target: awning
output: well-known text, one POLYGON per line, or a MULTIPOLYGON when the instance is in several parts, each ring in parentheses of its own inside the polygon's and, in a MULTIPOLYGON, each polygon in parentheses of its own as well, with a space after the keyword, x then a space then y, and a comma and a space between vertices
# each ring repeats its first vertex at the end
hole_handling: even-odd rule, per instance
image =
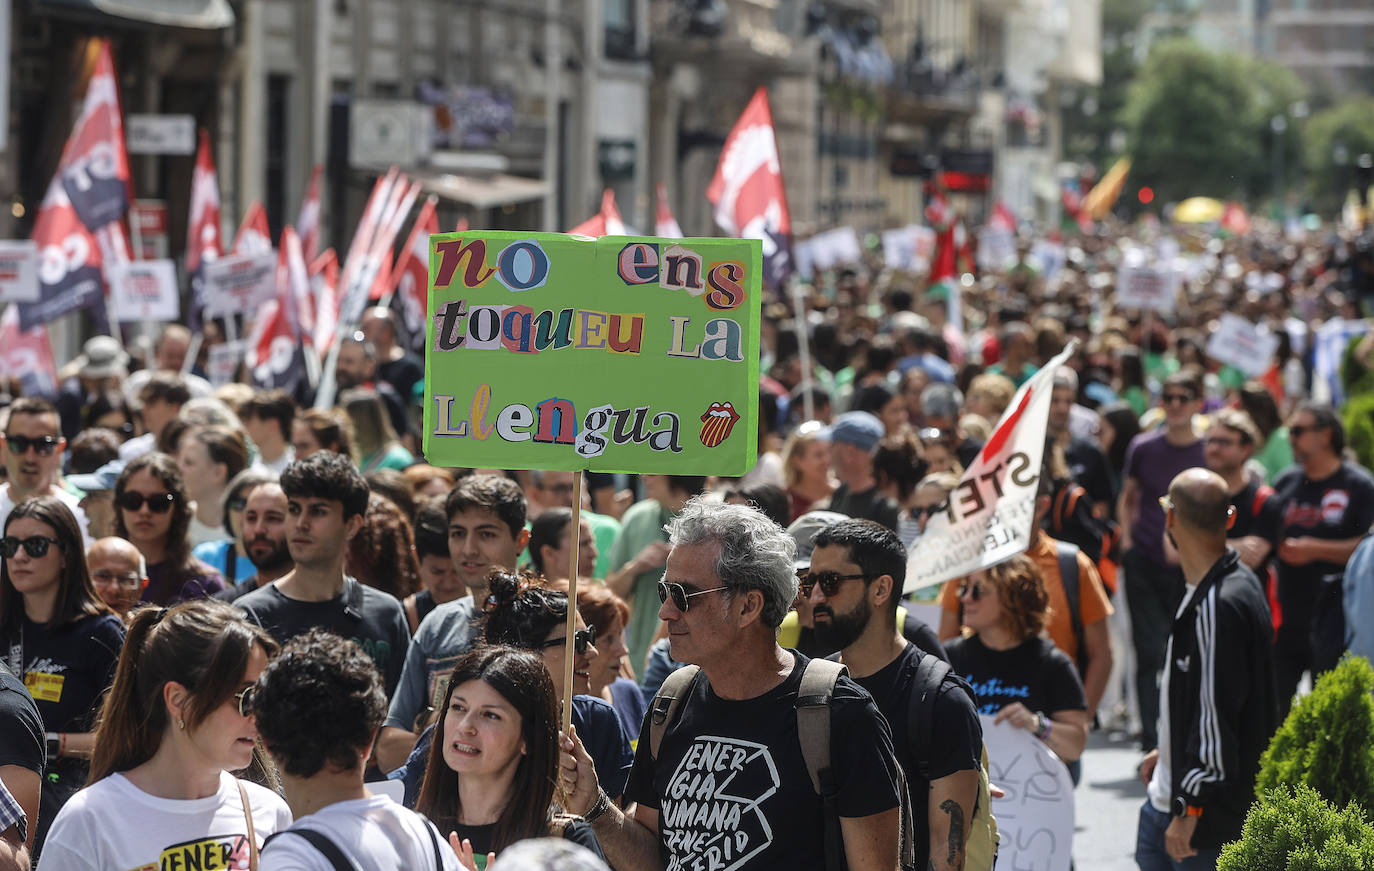
POLYGON ((235 15, 227 0, 33 0, 34 8, 40 12, 57 12, 92 13, 162 26, 210 30, 227 28, 235 24, 235 15))
POLYGON ((498 173, 483 175, 458 174, 411 171, 410 176, 420 183, 423 190, 444 198, 468 204, 480 209, 484 209, 543 198, 549 194, 551 186, 544 180, 498 173))

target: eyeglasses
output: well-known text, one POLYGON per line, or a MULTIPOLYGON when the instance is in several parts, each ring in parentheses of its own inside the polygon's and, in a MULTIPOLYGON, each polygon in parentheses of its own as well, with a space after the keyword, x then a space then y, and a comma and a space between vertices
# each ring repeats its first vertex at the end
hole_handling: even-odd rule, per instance
POLYGON ((689 599, 696 596, 727 590, 726 585, 715 588, 688 593, 682 585, 677 583, 668 583, 660 581, 657 586, 660 603, 666 603, 670 597, 676 609, 686 614, 689 609, 689 599))
POLYGON ((142 579, 135 573, 118 574, 109 570, 99 570, 91 573, 92 582, 98 586, 117 586, 122 589, 133 590, 140 587, 142 579))
POLYGON ((948 501, 946 500, 936 505, 928 506, 920 506, 912 508, 909 513, 912 519, 918 520, 927 519, 933 515, 947 511, 948 507, 948 501))
POLYGON ((1158 503, 1160 507, 1165 513, 1172 512, 1174 509, 1174 504, 1168 494, 1158 497, 1158 503))
POLYGON ((235 699, 237 712, 243 717, 250 717, 253 713, 253 703, 256 691, 256 684, 245 687, 232 697, 235 699))
POLYGON ((965 583, 958 586, 958 598, 962 599, 966 596, 975 602, 979 601, 985 593, 985 589, 981 583, 977 583, 969 584, 965 583))
POLYGON ((1166 393, 1161 397, 1164 404, 1182 404, 1192 402, 1195 398, 1192 394, 1182 393, 1166 393))
POLYGON ((40 456, 49 456, 53 454, 59 443, 59 439, 51 436, 32 438, 20 435, 5 435, 5 441, 10 450, 16 454, 25 454, 32 448, 40 456))
POLYGON ((146 495, 137 491, 126 491, 117 498, 117 503, 121 508, 133 512, 139 511, 146 503, 150 511, 160 514, 168 512, 176 500, 175 494, 167 492, 146 495))
POLYGON ((1314 424, 1310 425, 1292 425, 1287 428, 1291 438, 1299 438, 1308 432, 1321 430, 1328 428, 1324 425, 1320 424, 1314 424))
POLYGON ((927 427, 920 430, 917 437, 923 442, 934 441, 943 441, 948 438, 949 433, 938 428, 932 427, 927 427))
POLYGON ((9 559, 16 556, 21 546, 30 558, 38 559, 44 557, 48 552, 50 546, 56 546, 60 551, 63 545, 58 539, 42 536, 34 536, 23 539, 11 536, 7 536, 0 540, 0 556, 9 559))
POLYGON ((809 598, 814 587, 819 585, 823 594, 828 597, 834 596, 838 591, 840 584, 845 581, 855 579, 865 579, 869 577, 866 573, 842 574, 832 571, 824 572, 810 572, 803 578, 798 579, 803 597, 809 598))
MULTIPOLYGON (((590 645, 594 642, 596 635, 595 626, 589 625, 584 629, 574 631, 574 650, 579 655, 584 655, 590 645)), ((545 649, 557 647, 566 643, 566 636, 545 641, 537 645, 537 649, 545 649)))
POLYGON ((1234 438, 1218 437, 1209 437, 1205 439, 1206 446, 1235 447, 1241 444, 1239 440, 1234 438))

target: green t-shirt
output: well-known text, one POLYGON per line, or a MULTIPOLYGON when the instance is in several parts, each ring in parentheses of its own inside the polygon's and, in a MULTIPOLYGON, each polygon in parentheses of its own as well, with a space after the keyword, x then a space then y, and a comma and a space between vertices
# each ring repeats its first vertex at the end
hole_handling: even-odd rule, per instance
POLYGON ((1272 432, 1270 437, 1261 450, 1253 458, 1265 469, 1267 482, 1272 484, 1277 475, 1293 464, 1294 460, 1287 427, 1280 427, 1272 432))

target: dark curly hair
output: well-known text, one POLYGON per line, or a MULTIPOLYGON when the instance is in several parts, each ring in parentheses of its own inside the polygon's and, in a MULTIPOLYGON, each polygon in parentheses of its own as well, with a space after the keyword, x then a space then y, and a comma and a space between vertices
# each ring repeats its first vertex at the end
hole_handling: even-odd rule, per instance
POLYGON ((1036 637, 1046 628, 1050 615, 1049 600, 1040 569, 1030 557, 1020 554, 983 571, 984 580, 994 588, 1003 612, 1003 619, 1014 636, 1023 641, 1036 637))
POLYGON ((421 585, 412 529, 402 510, 386 497, 373 493, 368 497, 368 507, 363 524, 356 535, 348 542, 345 566, 346 572, 364 583, 402 599, 419 589, 421 585))
POLYGON ((359 766, 387 713, 387 701, 382 679, 370 657, 355 642, 318 628, 290 640, 259 677, 252 703, 258 732, 281 771, 296 777, 310 778, 326 767, 344 772, 359 766))
POLYGON ((495 825, 491 846, 498 854, 515 841, 547 835, 550 808, 557 769, 556 733, 558 716, 554 683, 538 653, 500 645, 479 647, 459 660, 450 676, 415 809, 431 819, 443 831, 456 830, 461 810, 458 785, 459 775, 443 761, 443 737, 454 690, 475 679, 487 683, 518 711, 526 751, 519 759, 508 799, 495 825))
POLYGON ((445 511, 447 519, 451 520, 455 514, 475 508, 493 513, 510 529, 512 537, 516 537, 523 530, 527 515, 527 507, 524 494, 517 483, 504 476, 481 474, 461 478, 445 500, 445 511))
POLYGON ((368 507, 369 488, 365 479, 348 458, 331 451, 321 451, 305 459, 291 463, 281 475, 281 485, 287 498, 316 498, 342 502, 344 519, 365 515, 368 507))
POLYGON ((489 595, 483 607, 482 622, 482 639, 487 644, 502 644, 529 649, 545 640, 553 629, 562 625, 567 618, 568 594, 545 587, 540 577, 530 574, 518 575, 502 571, 494 571, 489 578, 489 595))

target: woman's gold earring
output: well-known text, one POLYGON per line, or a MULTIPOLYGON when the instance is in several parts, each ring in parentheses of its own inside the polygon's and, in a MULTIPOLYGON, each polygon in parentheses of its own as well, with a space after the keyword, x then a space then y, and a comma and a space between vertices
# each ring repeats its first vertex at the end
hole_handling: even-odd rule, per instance
POLYGON ((185 724, 183 719, 177 719, 178 730, 185 730, 185 724))

